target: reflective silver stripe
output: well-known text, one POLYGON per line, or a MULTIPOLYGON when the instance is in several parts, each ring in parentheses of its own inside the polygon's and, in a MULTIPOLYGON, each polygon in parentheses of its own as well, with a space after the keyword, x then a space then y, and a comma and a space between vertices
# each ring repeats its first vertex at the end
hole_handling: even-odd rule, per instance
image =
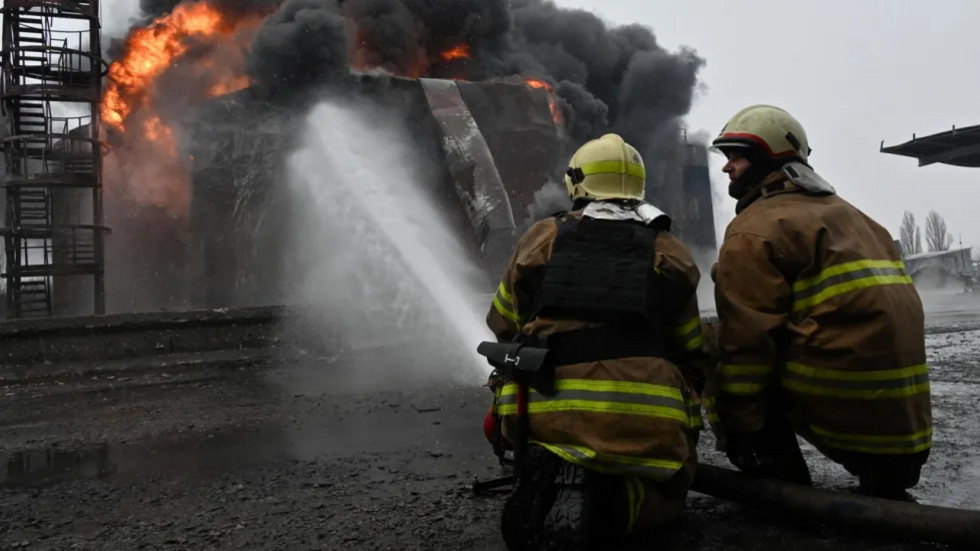
POLYGON ((568 461, 607 474, 633 474, 656 480, 664 480, 670 478, 684 465, 680 461, 663 460, 606 454, 599 454, 587 448, 575 446, 548 444, 540 442, 535 442, 568 461))

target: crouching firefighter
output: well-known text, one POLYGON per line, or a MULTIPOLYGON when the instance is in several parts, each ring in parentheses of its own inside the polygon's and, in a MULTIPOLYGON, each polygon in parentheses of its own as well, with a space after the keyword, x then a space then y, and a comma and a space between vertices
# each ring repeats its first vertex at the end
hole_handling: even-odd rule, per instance
POLYGON ((891 235, 885 228, 838 195, 832 186, 811 168, 809 141, 801 124, 784 109, 758 104, 736 112, 712 145, 728 158, 723 170, 730 176, 729 194, 737 200, 736 216, 727 229, 717 265, 715 294, 719 320, 717 345, 720 363, 709 387, 719 389, 715 401, 705 400, 713 430, 724 432, 727 453, 733 464, 749 474, 811 484, 811 476, 797 439, 798 434, 858 478, 863 492, 892 499, 909 499, 906 490, 917 485, 932 444, 931 397, 925 343, 923 306, 891 235))
POLYGON ((702 427, 698 394, 704 381, 700 320, 695 292, 701 275, 689 251, 669 233, 670 219, 644 200, 645 170, 641 156, 618 135, 608 134, 581 147, 572 158, 565 179, 574 209, 535 223, 518 242, 486 318, 499 343, 483 343, 478 350, 497 368, 489 381, 496 394, 492 412, 505 439, 515 450, 515 485, 502 514, 502 534, 509 550, 556 549, 614 549, 618 540, 675 522, 681 517, 694 473, 698 432, 702 427))

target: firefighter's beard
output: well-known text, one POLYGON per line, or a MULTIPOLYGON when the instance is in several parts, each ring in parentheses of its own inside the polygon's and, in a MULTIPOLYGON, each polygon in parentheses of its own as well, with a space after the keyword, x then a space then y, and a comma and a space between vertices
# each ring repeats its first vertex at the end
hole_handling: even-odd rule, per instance
POLYGON ((453 382, 485 382, 489 369, 485 359, 475 353, 478 343, 494 339, 484 323, 478 290, 480 272, 468 261, 466 251, 420 184, 423 160, 399 121, 404 118, 379 112, 379 108, 327 102, 316 107, 309 116, 307 134, 303 148, 290 162, 290 187, 298 206, 292 249, 305 256, 310 268, 296 275, 294 302, 307 306, 310 321, 326 325, 326 331, 338 331, 350 350, 388 348, 404 353, 391 356, 390 366, 374 365, 366 376, 382 382, 408 377, 414 381, 435 378, 453 382))

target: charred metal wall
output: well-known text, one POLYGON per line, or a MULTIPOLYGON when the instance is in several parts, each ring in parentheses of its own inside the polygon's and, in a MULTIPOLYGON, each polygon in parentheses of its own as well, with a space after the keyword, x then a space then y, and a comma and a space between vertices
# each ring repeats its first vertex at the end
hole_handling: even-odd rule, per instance
MULTIPOLYGON (((304 126, 304 106, 275 106, 257 99, 247 90, 220 99, 200 109, 190 139, 193 162, 191 182, 189 263, 193 281, 191 304, 202 307, 257 306, 282 303, 289 289, 283 289, 284 271, 304 268, 286 264, 282 245, 290 229, 291 197, 286 184, 288 155, 297 148, 304 126)), ((480 131, 506 191, 506 197, 519 225, 524 223, 535 192, 543 187, 554 168, 560 150, 558 132, 552 120, 546 92, 520 84, 496 83, 459 83, 459 91, 480 131)), ((433 172, 421 179, 435 187, 432 194, 484 267, 495 279, 524 227, 520 225, 492 243, 488 236, 470 231, 464 199, 458 191, 467 184, 461 180, 480 169, 464 156, 451 167, 446 151, 460 137, 445 135, 418 80, 365 77, 356 84, 356 97, 398 110, 417 142, 413 145, 433 172)))
MULTIPOLYGON (((365 76, 356 81, 353 96, 397 111, 416 140, 413 145, 427 167, 422 180, 432 185, 430 192, 487 273, 495 282, 522 232, 533 222, 535 193, 559 174, 566 152, 552 117, 548 93, 516 81, 446 83, 365 76), (488 209, 486 198, 473 197, 476 190, 489 186, 503 186, 509 212, 483 216, 489 223, 474 219, 474 210, 488 209), (492 161, 490 181, 477 182, 488 158, 492 161), (462 136, 474 121, 481 139, 462 136), (482 154, 459 144, 476 143, 482 154)), ((284 304, 289 289, 283 288, 284 270, 302 270, 295 258, 287 260, 282 245, 290 234, 290 219, 294 200, 287 188, 287 158, 301 140, 308 106, 271 105, 244 91, 221 98, 199 110, 191 136, 193 164, 191 184, 189 265, 192 281, 191 306, 214 308, 284 304)), ((674 233, 692 249, 716 250, 710 181, 705 146, 680 141, 648 163, 648 198, 674 218, 674 233)))

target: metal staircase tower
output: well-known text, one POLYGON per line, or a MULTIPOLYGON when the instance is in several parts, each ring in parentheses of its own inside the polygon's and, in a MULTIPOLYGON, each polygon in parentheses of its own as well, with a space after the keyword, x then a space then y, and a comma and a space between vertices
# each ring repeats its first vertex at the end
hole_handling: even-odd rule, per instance
POLYGON ((104 259, 104 221, 102 191, 102 144, 100 137, 99 107, 102 95, 102 80, 108 65, 101 59, 100 0, 4 0, 2 10, 2 88, 0 92, 0 112, 3 116, 2 147, 5 164, 2 194, 3 219, 0 230, 4 243, 4 260, 0 267, 5 287, 7 317, 12 319, 45 317, 78 313, 105 314, 104 259), (91 297, 93 310, 77 312, 79 299, 91 297))

